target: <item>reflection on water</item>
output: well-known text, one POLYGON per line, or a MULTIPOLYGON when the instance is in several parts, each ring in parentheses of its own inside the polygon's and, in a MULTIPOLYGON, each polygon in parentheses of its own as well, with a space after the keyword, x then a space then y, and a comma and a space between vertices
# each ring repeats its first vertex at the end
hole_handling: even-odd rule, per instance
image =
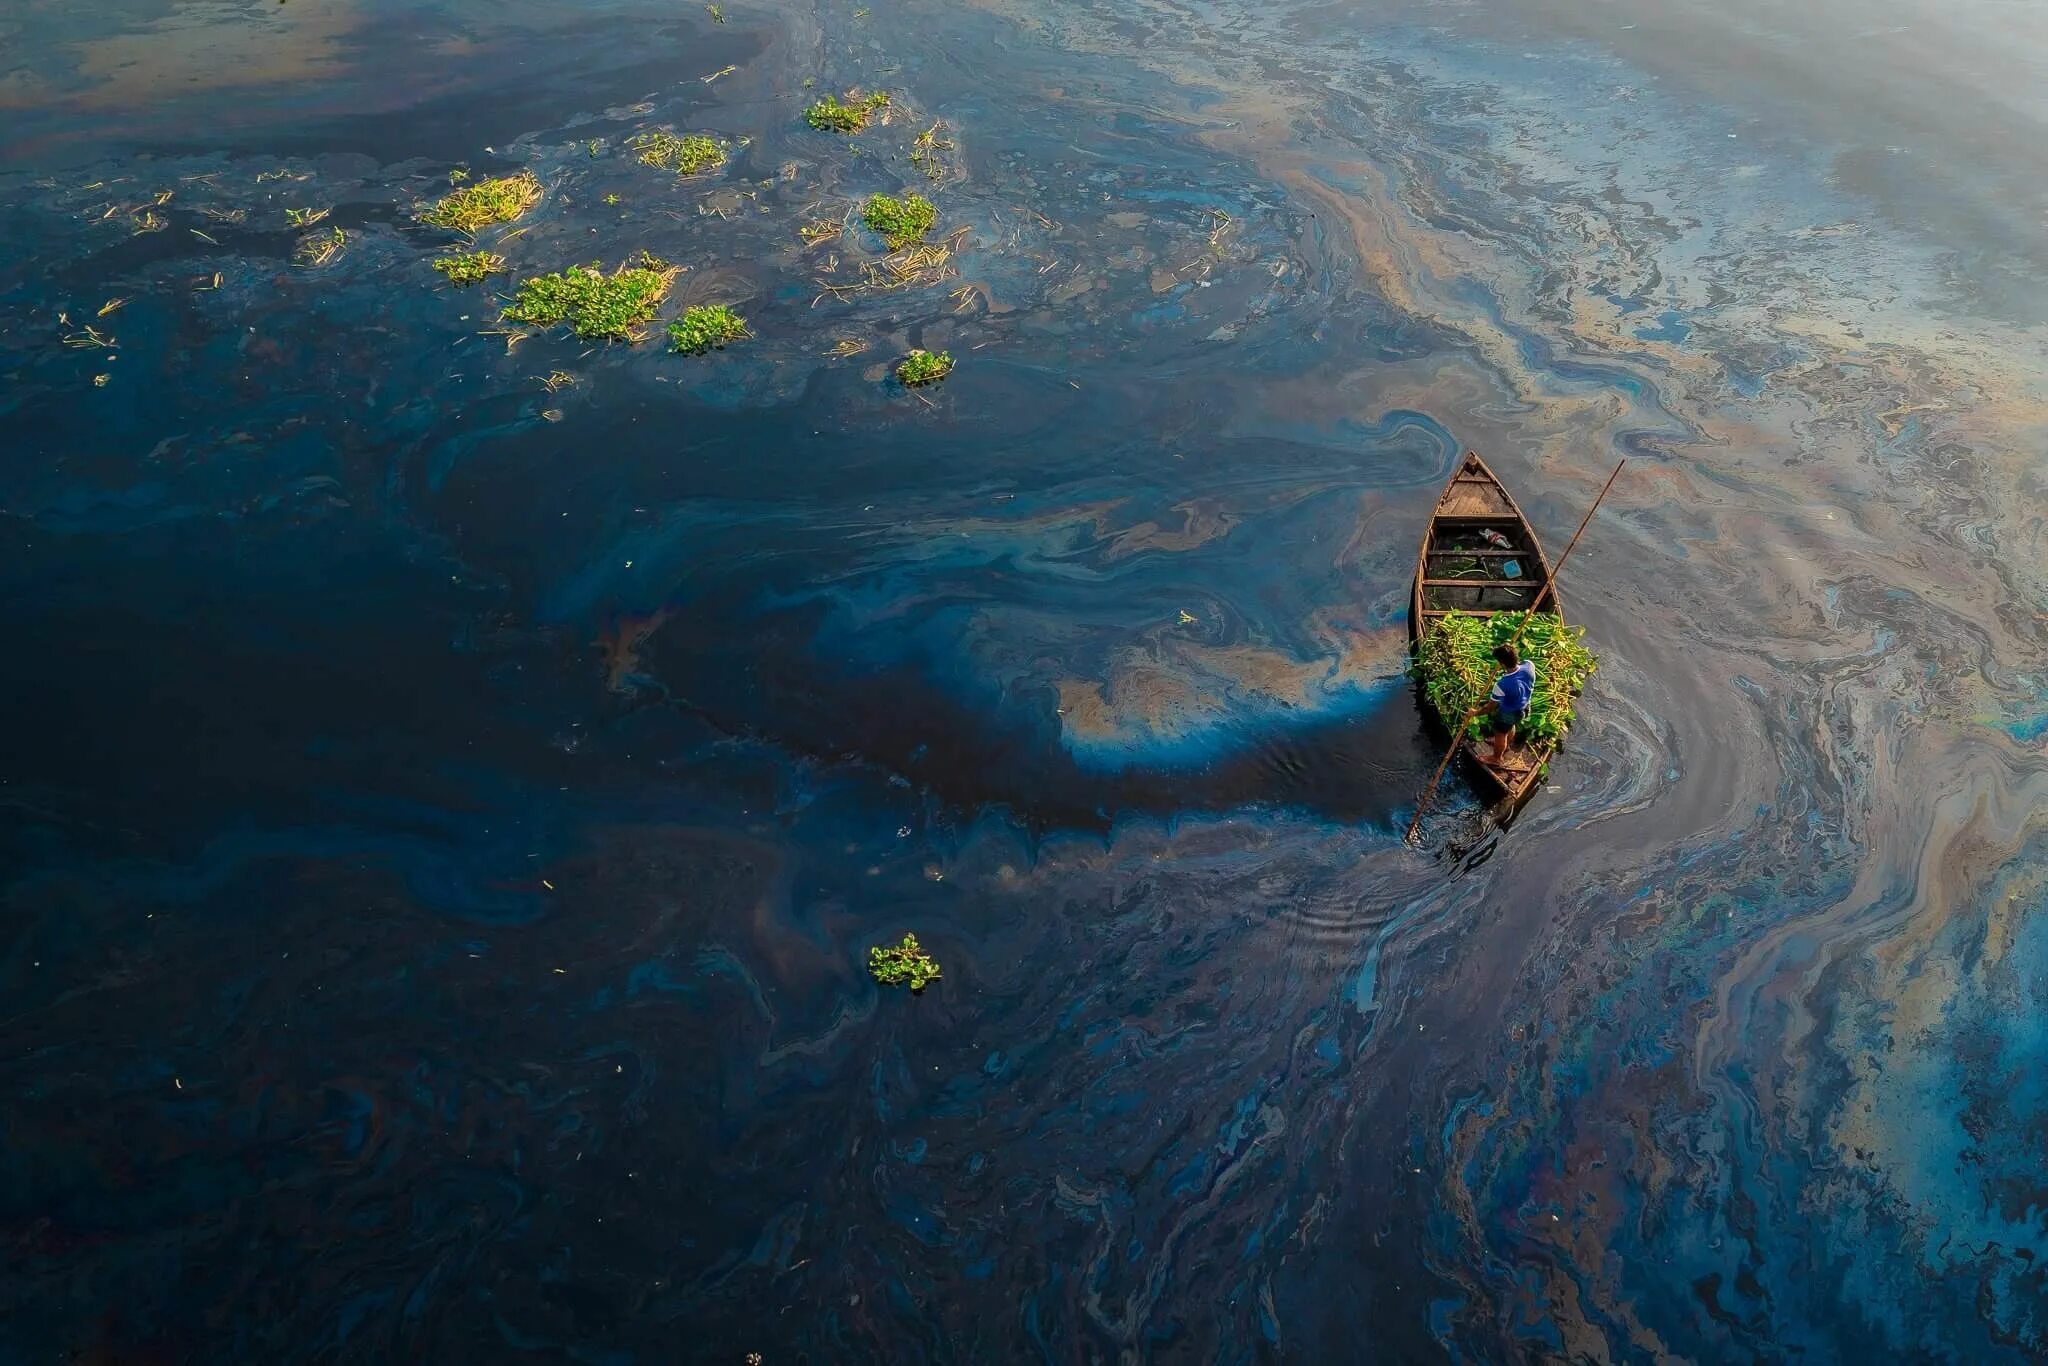
POLYGON ((2048 36, 2004 8, 1490 7, 989 4, 901 11, 292 3, 31 9, 9 19, 0 212, 8 740, 0 1066, 14 1096, 0 1194, 12 1238, 3 1360, 53 1357, 828 1360, 1913 1357, 2019 1361, 2048 1351, 2048 1207, 2036 1139, 2048 1116, 2048 655, 2041 105, 2023 95, 2048 36), (1436 754, 1401 672, 1413 547, 1434 491, 1464 444, 1484 450, 1548 537, 1565 536, 1618 453, 1637 457, 1565 578, 1604 663, 1547 789, 1505 833, 1454 789, 1418 853, 1398 838, 1436 754), (503 330, 491 290, 447 288, 415 210, 452 180, 524 167, 548 187, 533 216, 483 237, 518 276, 649 250, 686 268, 672 304, 736 303, 755 337, 703 358, 503 330), (797 230, 908 187, 929 192, 958 249, 929 283, 855 291, 880 249, 858 227, 807 245, 797 230), (730 141, 723 171, 684 182, 636 163, 626 139, 659 125, 730 141), (912 929, 945 969, 921 998, 875 989, 864 949, 912 929), (849 140, 802 126, 817 91, 889 89, 889 122, 849 140), (915 393, 886 379, 910 347, 952 351, 954 374, 915 393), (310 267, 288 210, 321 211, 341 250, 310 267), (915 138, 936 124, 953 145, 930 177, 915 138))

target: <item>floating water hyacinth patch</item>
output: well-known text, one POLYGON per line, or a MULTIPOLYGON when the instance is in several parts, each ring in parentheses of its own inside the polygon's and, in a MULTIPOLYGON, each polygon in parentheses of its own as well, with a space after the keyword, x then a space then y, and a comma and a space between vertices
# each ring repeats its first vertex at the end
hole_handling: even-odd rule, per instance
POLYGON ((829 94, 807 108, 805 116, 810 126, 818 130, 852 134, 864 130, 875 115, 890 103, 888 93, 878 91, 862 97, 849 94, 845 103, 829 94))
POLYGON ((463 187, 444 197, 419 215, 422 222, 460 232, 472 233, 492 224, 515 221, 538 203, 543 193, 541 182, 529 171, 523 171, 513 176, 485 179, 463 187))
POLYGON ((948 352, 930 352, 919 349, 911 351, 896 367, 896 378, 905 385, 913 387, 933 383, 946 377, 954 366, 954 360, 948 352))
POLYGON ((690 176, 718 169, 727 162, 726 146, 711 137, 699 134, 679 135, 663 130, 651 130, 637 135, 630 142, 642 164, 675 171, 681 175, 690 176))
POLYGON ((643 253, 641 257, 607 275, 596 263, 521 281, 513 301, 502 315, 508 321, 545 326, 568 324, 578 337, 639 341, 669 290, 680 269, 643 253))
POLYGON ((435 270, 441 273, 454 285, 465 286, 481 283, 490 274, 506 270, 506 259, 500 254, 480 250, 433 259, 429 264, 435 270))
POLYGON ((670 322, 667 329, 673 351, 685 354, 696 354, 723 346, 730 342, 748 338, 751 334, 744 321, 731 307, 723 305, 702 305, 692 307, 670 322))
POLYGON ((906 933, 900 945, 891 947, 877 946, 870 948, 869 961, 871 973, 880 984, 887 985, 907 984, 913 992, 922 992, 929 983, 942 975, 940 965, 922 950, 914 934, 906 933))
POLYGON ((866 225, 882 236, 892 251, 921 242, 936 222, 936 208, 930 201, 914 192, 899 199, 879 194, 872 195, 863 207, 862 218, 866 225))

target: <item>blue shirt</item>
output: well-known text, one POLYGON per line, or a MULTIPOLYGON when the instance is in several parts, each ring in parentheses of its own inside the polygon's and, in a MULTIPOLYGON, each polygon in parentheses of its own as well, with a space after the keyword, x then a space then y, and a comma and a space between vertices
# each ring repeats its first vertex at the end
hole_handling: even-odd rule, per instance
POLYGON ((1533 661, 1524 660, 1512 671, 1501 676, 1491 690, 1490 699, 1498 704, 1499 715, 1506 719, 1519 718, 1527 708, 1536 679, 1533 661))

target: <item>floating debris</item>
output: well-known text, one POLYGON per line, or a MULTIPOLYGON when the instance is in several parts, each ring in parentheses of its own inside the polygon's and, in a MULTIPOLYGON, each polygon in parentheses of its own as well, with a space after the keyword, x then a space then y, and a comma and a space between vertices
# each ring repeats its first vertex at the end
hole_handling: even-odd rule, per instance
POLYGON ((214 245, 220 245, 217 239, 206 233, 196 228, 187 229, 192 235, 209 244, 214 245))
POLYGON ((952 140, 941 136, 944 126, 942 122, 936 121, 913 141, 909 159, 932 181, 942 180, 947 173, 947 167, 940 156, 941 152, 955 150, 956 144, 952 140))
POLYGON ((338 226, 323 234, 310 234, 299 242, 294 253, 294 260, 301 265, 312 267, 322 267, 328 265, 345 250, 348 238, 344 230, 338 226))
POLYGON ((118 297, 107 300, 97 311, 96 317, 105 317, 126 306, 131 300, 127 297, 118 297))
POLYGON ((62 339, 62 344, 67 347, 78 349, 111 349, 117 346, 116 339, 101 333, 94 327, 87 325, 82 331, 65 334, 62 339))
POLYGON ((471 172, 467 167, 456 167, 448 171, 448 180, 451 186, 460 184, 470 178, 471 172))
POLYGON ((494 328, 482 330, 481 336, 497 336, 505 338, 506 354, 511 355, 516 349, 517 345, 535 335, 534 331, 524 328, 494 328))
POLYGON ((905 386, 914 387, 932 383, 945 378, 954 367, 955 361, 947 351, 931 352, 914 348, 895 368, 896 378, 905 386))
POLYGON ((698 354, 752 336, 742 317, 727 305, 699 305, 687 309, 669 324, 667 329, 673 351, 685 354, 698 354))
POLYGON ((247 210, 243 208, 224 209, 210 206, 203 206, 199 209, 200 213, 217 222, 231 224, 241 224, 247 217, 247 210))
POLYGON ((538 382, 551 394, 577 383, 577 378, 569 372, 557 369, 550 372, 547 376, 538 378, 538 382))
POLYGON ((804 118, 814 129, 850 134, 864 130, 878 113, 890 104, 890 96, 885 92, 878 91, 863 97, 849 91, 846 104, 829 94, 807 108, 804 118))
POLYGON ((1231 214, 1219 209, 1208 210, 1212 218, 1213 227, 1208 237, 1208 246, 1220 258, 1223 253, 1223 241, 1226 234, 1235 222, 1231 214))
POLYGON ((429 263, 431 268, 443 274, 452 285, 463 286, 481 283, 491 274, 505 271, 507 267, 506 258, 494 252, 479 250, 432 259, 429 263))
POLYGON ((729 65, 702 78, 702 83, 709 84, 723 77, 735 73, 739 68, 735 65, 729 65))
POLYGON ((861 278, 857 281, 841 283, 822 281, 823 289, 818 298, 843 297, 873 292, 887 292, 938 283, 957 275, 952 259, 969 230, 964 225, 943 242, 922 244, 861 265, 861 278))
POLYGON ((723 24, 727 21, 720 5, 714 3, 706 5, 706 12, 715 23, 723 24))
POLYGON ((817 219, 808 221, 799 226, 798 235, 806 247, 814 246, 826 241, 837 239, 844 230, 844 223, 840 220, 817 219))
POLYGON ((863 208, 862 217, 866 225, 881 235, 893 251, 922 242, 936 221, 937 213, 935 206, 921 195, 911 193, 899 200, 886 195, 876 194, 870 197, 863 208))
POLYGON ((854 337, 841 337, 826 354, 833 357, 844 358, 863 353, 869 349, 871 344, 865 339, 854 337))
POLYGON ((134 217, 134 234, 139 234, 160 231, 168 226, 167 220, 148 208, 134 217))
POLYGON ((651 321, 681 269, 644 253, 637 260, 606 275, 598 264, 574 268, 521 281, 515 299, 503 312, 505 320, 547 327, 567 323, 579 337, 638 341, 644 338, 644 325, 651 321))
POLYGON ((682 176, 691 176, 718 169, 727 162, 726 145, 708 136, 697 134, 679 136, 666 130, 651 130, 635 135, 630 142, 642 164, 675 171, 682 176))
POLYGON ((312 227, 325 219, 331 214, 331 208, 310 209, 302 208, 286 208, 285 213, 289 226, 297 228, 312 227))
POLYGON ((110 373, 100 373, 93 376, 92 382, 95 387, 104 387, 110 382, 112 377, 110 373))
POLYGON ((420 220, 431 225, 469 234, 492 224, 515 221, 535 206, 544 194, 541 182, 528 170, 512 176, 485 179, 453 192, 419 214, 420 220))

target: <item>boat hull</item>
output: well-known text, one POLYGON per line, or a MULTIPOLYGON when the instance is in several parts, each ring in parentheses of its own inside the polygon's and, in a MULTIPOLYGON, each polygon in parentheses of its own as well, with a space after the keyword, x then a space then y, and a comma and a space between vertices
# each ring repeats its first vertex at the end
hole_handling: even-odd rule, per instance
MULTIPOLYGON (((1541 607, 1562 619, 1565 611, 1554 589, 1546 599, 1542 589, 1551 582, 1551 568, 1537 535, 1508 490, 1475 452, 1465 452, 1441 493, 1418 552, 1411 600, 1410 645, 1416 648, 1433 621, 1454 610, 1477 616, 1541 607)), ((1499 765, 1481 757, 1471 743, 1460 743, 1460 758, 1477 788, 1518 808, 1537 788, 1557 747, 1553 740, 1530 745, 1517 737, 1499 765)), ((1440 732, 1447 726, 1424 699, 1420 708, 1440 732)))

